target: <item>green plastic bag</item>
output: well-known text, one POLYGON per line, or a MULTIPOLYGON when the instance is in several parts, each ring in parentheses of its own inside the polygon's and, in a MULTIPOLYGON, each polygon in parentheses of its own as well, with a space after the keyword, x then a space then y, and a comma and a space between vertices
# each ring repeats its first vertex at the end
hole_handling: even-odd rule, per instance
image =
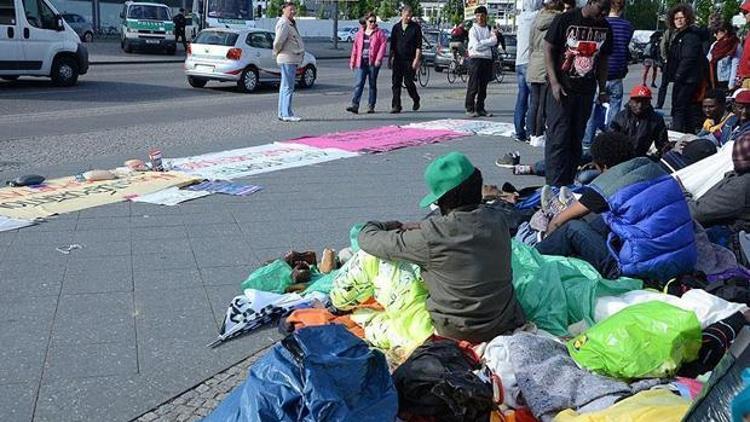
POLYGON ((329 294, 333 287, 333 281, 338 274, 339 270, 335 270, 327 274, 324 274, 316 272, 312 274, 311 282, 305 290, 304 289, 303 295, 313 292, 320 292, 325 294, 329 294))
POLYGON ((694 312, 685 310, 664 302, 654 301, 630 306, 606 319, 568 342, 567 347, 570 354, 579 365, 599 374, 625 380, 644 378, 667 378, 672 376, 679 368, 682 363, 697 360, 702 338, 701 326, 694 312))
POLYGON ((594 312, 596 299, 602 296, 617 295, 633 290, 642 289, 642 281, 625 277, 614 280, 606 280, 588 263, 580 259, 557 256, 542 255, 531 246, 512 240, 512 259, 513 281, 516 297, 529 320, 534 322, 539 328, 558 336, 570 335, 568 327, 583 320, 590 327, 594 325, 594 312))
POLYGON ((285 293, 287 287, 293 284, 292 275, 292 269, 283 259, 278 259, 267 265, 258 269, 251 273, 245 281, 241 283, 241 290, 253 289, 282 294, 285 293))
POLYGON ((354 254, 360 250, 358 242, 358 238, 361 231, 365 224, 363 223, 359 223, 352 226, 350 230, 350 239, 352 251, 354 254))

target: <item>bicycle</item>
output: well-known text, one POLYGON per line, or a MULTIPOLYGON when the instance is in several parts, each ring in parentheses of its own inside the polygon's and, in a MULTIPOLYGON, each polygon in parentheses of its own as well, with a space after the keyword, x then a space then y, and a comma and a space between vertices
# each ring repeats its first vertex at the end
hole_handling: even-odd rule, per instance
POLYGON ((466 82, 468 74, 468 68, 466 64, 466 57, 460 58, 458 52, 454 52, 453 60, 449 64, 449 66, 446 75, 448 82, 452 85, 459 77, 462 82, 466 82))
POLYGON ((502 60, 497 60, 493 61, 493 76, 495 80, 499 85, 503 82, 505 74, 502 62, 502 60))
MULTIPOLYGON (((422 88, 426 88, 429 82, 430 77, 431 73, 430 68, 423 59, 420 64, 419 68, 415 72, 413 79, 414 82, 419 84, 422 88)), ((406 89, 406 84, 402 82, 402 87, 406 89)))

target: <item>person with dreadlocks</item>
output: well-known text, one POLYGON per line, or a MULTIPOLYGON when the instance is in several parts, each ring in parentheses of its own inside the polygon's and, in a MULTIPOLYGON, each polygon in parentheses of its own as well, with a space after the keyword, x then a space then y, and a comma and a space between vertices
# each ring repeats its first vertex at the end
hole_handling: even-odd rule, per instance
POLYGON ((474 343, 488 341, 499 335, 508 334, 525 323, 525 316, 515 296, 512 281, 510 232, 503 212, 481 204, 483 182, 481 172, 460 152, 450 152, 434 160, 425 170, 425 179, 430 192, 419 204, 424 208, 436 203, 441 215, 431 216, 419 223, 369 222, 361 230, 358 240, 360 248, 365 252, 382 259, 407 261, 418 265, 430 294, 427 307, 438 335, 474 343))

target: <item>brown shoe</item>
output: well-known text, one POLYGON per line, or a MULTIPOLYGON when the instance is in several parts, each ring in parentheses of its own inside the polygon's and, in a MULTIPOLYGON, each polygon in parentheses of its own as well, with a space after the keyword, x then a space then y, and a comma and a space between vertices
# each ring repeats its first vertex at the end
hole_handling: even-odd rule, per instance
POLYGON ((305 262, 300 261, 294 268, 291 275, 292 279, 295 284, 304 283, 308 283, 311 279, 311 275, 310 266, 305 262))
POLYGON ((323 256, 319 266, 319 271, 324 274, 328 274, 329 273, 337 268, 337 260, 335 251, 329 248, 325 248, 323 252, 323 256))
POLYGON ((314 251, 299 252, 291 250, 283 258, 291 267, 295 267, 299 262, 303 262, 309 265, 317 265, 317 259, 316 255, 314 251))

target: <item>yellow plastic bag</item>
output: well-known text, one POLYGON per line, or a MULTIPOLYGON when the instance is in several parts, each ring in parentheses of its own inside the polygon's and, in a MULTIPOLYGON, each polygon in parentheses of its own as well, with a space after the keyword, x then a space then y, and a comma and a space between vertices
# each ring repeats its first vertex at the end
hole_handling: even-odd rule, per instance
POLYGON ((561 412, 555 417, 554 422, 651 422, 655 421, 664 422, 679 422, 688 411, 690 402, 666 390, 647 390, 623 400, 602 411, 580 414, 570 409, 561 412))

